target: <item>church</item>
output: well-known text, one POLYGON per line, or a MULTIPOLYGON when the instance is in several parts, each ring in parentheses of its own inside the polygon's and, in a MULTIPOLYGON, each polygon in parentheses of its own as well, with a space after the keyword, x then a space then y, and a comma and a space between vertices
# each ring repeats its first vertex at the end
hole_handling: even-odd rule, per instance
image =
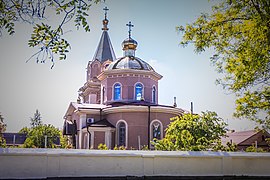
POLYGON ((77 102, 71 102, 64 116, 64 125, 63 134, 69 136, 72 140, 73 147, 79 149, 97 149, 100 144, 104 144, 110 149, 117 147, 123 147, 126 149, 140 149, 143 147, 148 147, 152 149, 151 141, 154 139, 162 139, 165 134, 165 130, 170 122, 170 118, 181 115, 186 112, 182 109, 177 107, 175 102, 173 106, 160 105, 158 102, 158 92, 159 87, 158 83, 162 76, 151 67, 152 66, 135 55, 138 44, 131 36, 131 29, 133 26, 130 21, 127 25, 129 29, 127 38, 122 42, 123 56, 116 58, 108 32, 108 24, 107 13, 108 9, 104 7, 105 13, 105 17, 103 21, 102 34, 95 53, 92 60, 88 62, 87 69, 87 76, 85 84, 79 88, 79 92, 77 102))

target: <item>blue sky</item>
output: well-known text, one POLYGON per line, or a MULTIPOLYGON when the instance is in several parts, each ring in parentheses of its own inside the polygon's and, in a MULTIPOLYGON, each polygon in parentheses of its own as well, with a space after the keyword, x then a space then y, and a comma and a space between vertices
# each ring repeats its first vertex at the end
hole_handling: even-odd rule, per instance
MULTIPOLYGON (((234 95, 224 91, 221 86, 215 86, 215 79, 219 76, 210 62, 211 50, 200 54, 196 54, 192 45, 184 48, 179 45, 182 36, 175 30, 176 26, 185 25, 192 22, 203 12, 210 12, 212 4, 218 1, 198 0, 146 0, 107 0, 106 3, 91 6, 89 20, 91 32, 86 34, 82 29, 78 31, 70 24, 65 26, 65 37, 71 43, 72 47, 66 61, 57 61, 55 67, 51 70, 49 61, 44 64, 36 64, 34 58, 29 63, 24 63, 37 49, 28 48, 27 41, 30 37, 31 25, 20 23, 16 24, 16 33, 12 36, 3 35, 0 39, 0 82, 1 86, 0 97, 0 111, 7 125, 7 131, 16 132, 25 126, 29 126, 30 119, 37 108, 41 112, 43 123, 48 123, 60 128, 63 124, 63 117, 68 106, 71 101, 76 101, 78 89, 85 83, 87 61, 92 60, 101 35, 102 21, 104 14, 102 9, 106 6, 110 9, 108 13, 109 25, 109 34, 117 57, 122 57, 122 51, 121 43, 128 35, 128 29, 125 25, 130 21, 134 24, 132 36, 138 43, 136 56, 150 63, 158 73, 162 74, 163 78, 159 83, 159 104, 172 105, 174 96, 176 96, 178 107, 189 110, 191 101, 194 105, 194 112, 198 113, 208 110, 215 111, 229 124, 229 128, 239 130, 246 130, 254 128, 254 123, 246 120, 239 120, 232 117, 235 99, 234 95)), ((48 23, 55 25, 60 21, 52 14, 47 14, 48 23)))

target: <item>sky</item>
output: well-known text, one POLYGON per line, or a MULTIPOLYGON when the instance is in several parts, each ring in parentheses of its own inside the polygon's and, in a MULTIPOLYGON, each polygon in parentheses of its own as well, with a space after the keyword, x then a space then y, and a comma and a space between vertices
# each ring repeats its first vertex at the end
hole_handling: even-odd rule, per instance
MULTIPOLYGON (((94 5, 90 8, 88 20, 91 30, 88 34, 82 30, 78 30, 71 24, 65 24, 65 37, 71 45, 71 52, 67 54, 67 59, 63 61, 57 61, 53 69, 49 68, 53 65, 48 61, 43 64, 38 63, 33 59, 26 63, 27 59, 38 50, 27 46, 27 42, 31 35, 32 25, 20 22, 16 24, 16 33, 9 37, 5 32, 0 38, 0 111, 7 126, 7 132, 18 132, 21 128, 30 126, 30 118, 34 115, 36 108, 40 111, 43 123, 51 124, 59 128, 63 128, 63 117, 68 107, 70 102, 75 102, 78 96, 78 89, 83 86, 86 81, 86 68, 88 61, 92 60, 102 32, 102 22, 104 14, 103 9, 106 5, 109 9, 108 13, 109 25, 109 34, 116 56, 120 58, 123 54, 121 45, 122 41, 128 37, 128 29, 126 25, 130 20, 134 26, 131 37, 138 42, 136 56, 149 63, 163 78, 159 82, 159 104, 168 105, 173 105, 173 98, 177 96, 177 104, 179 108, 190 110, 190 103, 193 102, 194 112, 199 113, 206 110, 214 111, 229 124, 229 129, 242 130, 249 130, 255 127, 255 123, 242 119, 237 119, 232 116, 235 106, 235 96, 215 84, 215 79, 220 76, 215 70, 209 59, 213 50, 208 50, 199 54, 195 54, 193 45, 184 48, 179 45, 182 35, 176 31, 176 26, 192 23, 201 13, 211 12, 211 6, 218 1, 198 0, 135 0, 105 0, 107 2, 94 5)), ((46 22, 56 26, 60 19, 49 13, 46 22)))

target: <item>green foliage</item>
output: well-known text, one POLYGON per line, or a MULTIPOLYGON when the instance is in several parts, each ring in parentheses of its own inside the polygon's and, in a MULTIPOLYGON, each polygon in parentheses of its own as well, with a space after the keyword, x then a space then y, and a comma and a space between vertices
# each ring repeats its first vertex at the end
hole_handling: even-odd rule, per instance
POLYGON ((245 151, 248 152, 267 152, 265 150, 261 148, 256 148, 254 145, 252 146, 247 147, 245 151))
POLYGON ((47 0, 41 0, 37 1, 29 0, 18 0, 14 1, 6 0, 0 0, 0 37, 3 31, 7 31, 8 34, 11 35, 15 33, 15 23, 20 21, 31 24, 35 24, 31 37, 31 38, 28 42, 29 47, 34 47, 38 49, 37 53, 31 56, 29 60, 36 56, 36 62, 44 63, 47 59, 51 60, 53 64, 52 67, 54 66, 54 55, 59 56, 59 59, 62 60, 66 59, 66 53, 69 53, 70 45, 66 39, 61 37, 65 36, 64 35, 64 25, 70 22, 74 22, 75 28, 76 26, 78 30, 81 26, 86 32, 90 32, 90 27, 87 21, 88 13, 92 4, 100 3, 100 0, 67 0, 63 1, 47 0), (55 12, 54 19, 60 19, 59 23, 56 27, 52 27, 44 22, 48 22, 48 17, 46 17, 48 12, 55 12))
POLYGON ((17 133, 28 134, 29 133, 31 129, 26 127, 24 127, 17 133))
POLYGON ((114 150, 126 150, 126 147, 124 146, 116 146, 115 145, 114 150))
POLYGON ((34 114, 34 115, 33 119, 31 116, 30 120, 30 124, 32 128, 42 125, 41 116, 40 112, 37 110, 36 110, 34 114))
POLYGON ((141 150, 148 151, 149 149, 148 145, 143 145, 141 148, 141 150))
POLYGON ((1 113, 0 114, 0 147, 6 147, 6 142, 4 138, 2 137, 2 133, 4 133, 6 129, 6 125, 7 126, 4 122, 4 119, 1 113))
POLYGON ((233 152, 237 151, 237 147, 235 143, 233 143, 227 142, 226 146, 222 145, 221 140, 218 140, 214 145, 212 150, 215 151, 222 151, 233 152))
POLYGON ((268 145, 269 147, 270 145, 270 138, 266 138, 265 140, 268 145))
POLYGON ((37 126, 27 129, 28 128, 24 128, 19 132, 28 132, 27 135, 27 137, 24 143, 24 148, 45 148, 45 136, 47 136, 47 148, 54 148, 58 147, 53 143, 55 142, 57 137, 60 137, 61 148, 65 148, 67 146, 67 142, 62 135, 61 131, 53 126, 54 125, 47 125, 46 124, 37 126))
POLYGON ((0 112, 0 134, 4 132, 5 132, 6 128, 7 125, 4 123, 4 118, 0 112))
POLYGON ((184 47, 192 42, 195 46, 195 50, 198 54, 208 48, 212 48, 215 52, 211 58, 211 60, 216 67, 219 73, 223 73, 223 78, 216 81, 226 89, 237 94, 235 116, 238 117, 248 118, 261 124, 263 128, 270 128, 270 52, 270 0, 223 0, 221 3, 213 7, 211 14, 203 14, 194 22, 185 26, 181 26, 176 29, 184 33, 181 43, 184 47))
POLYGON ((108 150, 108 146, 107 148, 106 144, 102 144, 102 143, 98 145, 98 149, 101 150, 108 150))
POLYGON ((4 138, 3 139, 2 135, 0 135, 0 148, 5 148, 6 146, 6 142, 4 138))
POLYGON ((171 122, 166 130, 165 138, 156 141, 151 143, 155 146, 155 149, 159 150, 174 151, 178 150, 189 151, 195 151, 208 150, 212 149, 217 144, 221 137, 225 135, 226 131, 225 130, 226 125, 221 118, 219 118, 215 112, 202 112, 202 115, 184 114, 183 116, 171 118, 171 122))

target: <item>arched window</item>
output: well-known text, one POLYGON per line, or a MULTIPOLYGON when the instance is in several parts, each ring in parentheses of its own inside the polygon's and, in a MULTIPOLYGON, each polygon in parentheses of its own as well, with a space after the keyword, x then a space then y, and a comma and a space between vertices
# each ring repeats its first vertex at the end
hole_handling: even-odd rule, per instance
POLYGON ((135 87, 135 99, 137 100, 141 100, 143 97, 143 85, 141 83, 137 83, 135 87))
POLYGON ((161 139, 161 131, 160 124, 158 123, 153 123, 152 127, 153 131, 153 138, 160 139, 161 139))
POLYGON ((153 86, 152 91, 152 102, 155 103, 156 103, 156 88, 157 87, 153 86))
POLYGON ((126 146, 126 126, 124 122, 120 122, 118 126, 118 146, 126 146))
POLYGON ((163 128, 162 124, 159 120, 156 120, 152 121, 150 125, 151 129, 150 131, 151 135, 151 140, 156 139, 160 140, 161 139, 163 138, 163 128))
POLYGON ((114 100, 120 100, 121 98, 121 85, 118 83, 117 82, 114 86, 114 100))

